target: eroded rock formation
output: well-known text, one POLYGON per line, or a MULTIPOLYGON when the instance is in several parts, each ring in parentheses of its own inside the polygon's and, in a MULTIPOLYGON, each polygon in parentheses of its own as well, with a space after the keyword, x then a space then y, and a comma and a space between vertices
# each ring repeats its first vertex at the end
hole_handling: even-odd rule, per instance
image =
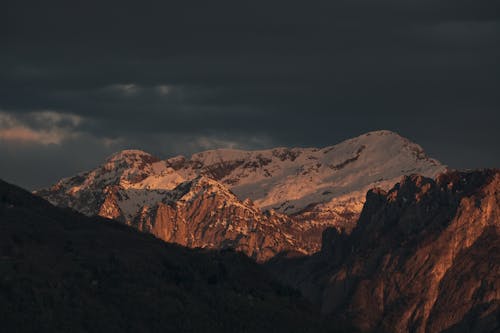
POLYGON ((467 172, 449 172, 438 176, 436 180, 416 175, 407 177, 388 192, 376 189, 368 192, 366 202, 357 225, 350 236, 333 229, 324 232, 322 252, 311 257, 291 259, 275 259, 270 266, 282 280, 298 288, 313 301, 321 305, 322 311, 352 323, 363 332, 491 332, 500 330, 500 256, 498 251, 500 242, 500 170, 483 170, 467 172))

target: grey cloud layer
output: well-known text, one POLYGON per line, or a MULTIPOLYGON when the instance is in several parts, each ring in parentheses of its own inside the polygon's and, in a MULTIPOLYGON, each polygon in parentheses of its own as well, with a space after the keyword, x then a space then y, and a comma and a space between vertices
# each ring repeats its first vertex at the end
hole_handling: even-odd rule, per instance
MULTIPOLYGON (((117 2, 83 2, 78 4, 58 1, 24 3, 9 1, 3 20, 2 39, 7 47, 0 57, 0 107, 16 119, 24 119, 34 131, 45 126, 32 120, 34 112, 45 110, 78 116, 81 122, 73 127, 81 134, 80 149, 86 160, 95 163, 113 149, 133 146, 155 152, 163 156, 220 146, 259 148, 267 146, 322 146, 375 129, 392 129, 422 144, 427 151, 444 162, 457 167, 499 166, 498 140, 500 71, 497 59, 500 55, 500 7, 497 1, 360 1, 247 1, 117 2)), ((76 143, 67 139, 46 154, 40 153, 48 148, 34 142, 0 141, 0 149, 10 150, 9 164, 21 160, 36 163, 51 158, 55 173, 67 174, 79 168, 59 165, 76 143)), ((9 168, 8 178, 33 187, 33 181, 24 181, 24 175, 9 168)), ((60 177, 53 175, 37 182, 44 185, 60 177)), ((5 173, 7 163, 1 161, 0 174, 5 173)))

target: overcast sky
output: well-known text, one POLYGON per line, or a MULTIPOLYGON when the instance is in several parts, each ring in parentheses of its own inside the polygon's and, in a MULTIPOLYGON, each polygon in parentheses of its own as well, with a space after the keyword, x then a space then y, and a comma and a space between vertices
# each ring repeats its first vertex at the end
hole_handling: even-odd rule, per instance
POLYGON ((0 16, 1 51, 0 58, 0 178, 31 189, 48 185, 61 178, 98 165, 112 152, 126 148, 139 148, 163 157, 222 147, 257 149, 278 146, 328 146, 371 130, 384 129, 393 130, 423 146, 429 155, 455 168, 500 167, 500 17, 500 2, 496 0, 433 0, 223 1, 106 1, 28 1, 8 0, 3 4, 0 16))

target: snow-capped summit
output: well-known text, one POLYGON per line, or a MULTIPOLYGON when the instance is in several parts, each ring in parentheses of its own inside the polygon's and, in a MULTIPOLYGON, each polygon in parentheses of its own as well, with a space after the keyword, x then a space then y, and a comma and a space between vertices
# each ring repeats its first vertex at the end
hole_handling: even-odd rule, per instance
POLYGON ((159 159, 148 153, 141 150, 131 149, 126 149, 128 150, 123 150, 112 155, 106 159, 106 163, 125 163, 131 165, 140 162, 154 162, 159 160, 159 159))
MULTIPOLYGON (((161 160, 141 150, 125 150, 113 155, 96 169, 62 180, 52 187, 36 192, 56 205, 70 207, 89 215, 97 214, 121 220, 128 224, 142 225, 153 218, 151 208, 160 204, 185 203, 188 198, 194 199, 202 197, 209 201, 216 197, 220 204, 209 207, 225 211, 223 219, 231 219, 230 207, 243 207, 240 213, 256 217, 260 213, 269 210, 285 219, 287 225, 298 224, 301 233, 308 233, 309 240, 299 242, 301 248, 316 249, 312 243, 320 244, 320 234, 328 225, 350 230, 359 216, 368 190, 374 187, 389 189, 405 175, 416 174, 432 177, 445 170, 445 166, 434 159, 428 157, 420 146, 392 131, 373 131, 335 145, 322 148, 278 148, 254 151, 227 149, 217 149, 197 153, 188 158, 181 156, 161 160)), ((211 228, 220 228, 227 223, 214 219, 211 228)))
POLYGON ((404 174, 420 173, 431 177, 444 170, 444 166, 437 161, 426 156, 422 148, 393 132, 387 131, 375 131, 343 142, 334 146, 322 148, 277 148, 268 150, 250 151, 221 149, 207 151, 195 154, 188 160, 176 158, 175 162, 170 160, 166 162, 176 170, 175 174, 187 179, 199 174, 204 174, 221 182, 227 186, 241 199, 250 198, 262 209, 273 209, 288 214, 297 213, 313 203, 324 203, 334 198, 357 191, 362 196, 373 185, 389 188, 404 174))

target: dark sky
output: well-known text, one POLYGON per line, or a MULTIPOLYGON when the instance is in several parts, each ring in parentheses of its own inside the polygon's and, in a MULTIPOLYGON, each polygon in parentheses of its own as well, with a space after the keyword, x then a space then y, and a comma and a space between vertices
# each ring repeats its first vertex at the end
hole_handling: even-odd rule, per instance
POLYGON ((500 167, 500 2, 496 0, 432 0, 226 1, 36 1, 6 0, 0 11, 0 177, 28 188, 44 187, 60 178, 96 166, 110 153, 125 148, 139 148, 163 157, 222 147, 259 149, 280 146, 327 146, 371 130, 386 129, 395 131, 422 145, 430 155, 455 168, 500 167))

